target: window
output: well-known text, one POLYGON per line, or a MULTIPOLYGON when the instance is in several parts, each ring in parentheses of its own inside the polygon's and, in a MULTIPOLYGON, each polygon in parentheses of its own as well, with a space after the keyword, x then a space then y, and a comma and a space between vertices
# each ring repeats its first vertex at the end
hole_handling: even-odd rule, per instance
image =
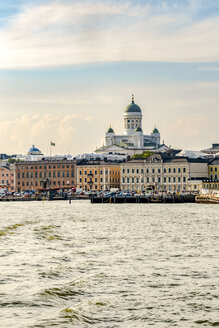
POLYGON ((57 174, 58 177, 60 177, 60 171, 58 171, 57 174))
POLYGON ((171 173, 171 168, 170 169, 169 167, 168 172, 171 173))
POLYGON ((181 178, 179 176, 178 178, 178 182, 181 182, 181 178))
POLYGON ((171 177, 169 177, 168 180, 169 184, 171 181, 171 177))
POLYGON ((160 173, 160 169, 158 167, 158 173, 160 173))
POLYGON ((108 170, 107 171, 106 169, 105 174, 108 175, 108 170))
POLYGON ((139 174, 139 169, 136 169, 136 173, 139 174))
POLYGON ((84 174, 87 175, 87 171, 85 169, 84 174))
POLYGON ((97 182, 97 178, 95 178, 95 182, 97 182))
POLYGON ((123 167, 122 173, 124 174, 125 173, 125 169, 123 167))
POLYGON ((38 174, 39 173, 35 172, 35 178, 38 178, 38 174))
MULTIPOLYGON (((84 179, 85 183, 87 182, 87 178, 84 179)), ((80 180, 80 182, 81 182, 81 181, 80 180)))
POLYGON ((185 173, 186 172, 186 168, 183 168, 183 173, 185 173))
POLYGON ((164 183, 166 183, 166 177, 164 177, 164 183))
POLYGON ((132 183, 134 183, 134 178, 132 178, 132 183))
POLYGON ((152 169, 152 173, 155 173, 155 171, 156 170, 152 169))
POLYGON ((124 184, 125 182, 125 178, 123 176, 122 181, 124 184))
POLYGON ((127 183, 129 183, 129 178, 127 178, 127 183))
POLYGON ((147 183, 149 183, 149 178, 147 178, 147 183))
POLYGON ((176 178, 174 176, 173 178, 173 182, 175 183, 176 182, 176 178))
POLYGON ((20 172, 18 172, 18 179, 20 179, 20 172))
POLYGON ((101 171, 100 169, 100 175, 104 174, 103 173, 102 169, 101 171))
POLYGON ((158 177, 158 183, 160 183, 160 177, 158 177))
POLYGON ((183 177, 183 182, 186 182, 186 177, 183 177))
POLYGON ((144 172, 143 167, 141 170, 142 175, 144 172))
POLYGON ((26 173, 26 178, 29 178, 29 172, 26 173))
POLYGON ((139 178, 136 178, 136 182, 139 183, 139 178))
POLYGON ((166 168, 165 167, 163 171, 164 171, 165 174, 166 172, 166 168))
POLYGON ((173 168, 173 173, 176 173, 176 168, 173 168))
POLYGON ((180 173, 181 172, 181 168, 178 168, 178 173, 180 173))
POLYGON ((135 169, 132 169, 132 173, 135 173, 135 169))
POLYGON ((65 175, 65 171, 62 172, 62 176, 64 179, 65 175))
POLYGON ((127 173, 129 173, 129 169, 127 169, 127 173))
POLYGON ((80 175, 82 175, 82 171, 80 169, 79 174, 80 175))
POLYGON ((56 176, 56 172, 54 170, 53 174, 53 178, 57 177, 56 176))
POLYGON ((95 175, 97 175, 97 170, 95 170, 95 175))

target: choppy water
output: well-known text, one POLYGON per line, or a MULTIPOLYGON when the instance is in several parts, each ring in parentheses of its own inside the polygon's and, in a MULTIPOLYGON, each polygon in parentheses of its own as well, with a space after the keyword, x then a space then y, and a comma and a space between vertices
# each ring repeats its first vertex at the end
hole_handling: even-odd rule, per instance
POLYGON ((62 328, 75 327, 96 327, 100 328, 123 327, 128 328, 153 326, 157 328, 176 327, 219 327, 218 258, 218 235, 219 205, 175 204, 91 204, 86 201, 76 201, 71 204, 64 202, 34 202, 0 203, 0 327, 42 327, 58 327, 62 328))

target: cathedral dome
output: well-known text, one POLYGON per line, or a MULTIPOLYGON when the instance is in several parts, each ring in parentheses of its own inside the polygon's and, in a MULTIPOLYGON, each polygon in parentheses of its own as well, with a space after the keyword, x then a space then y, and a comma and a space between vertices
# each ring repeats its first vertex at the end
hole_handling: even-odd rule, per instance
POLYGON ((132 103, 128 105, 125 109, 125 113, 140 113, 142 112, 140 107, 136 104, 134 102, 134 97, 132 94, 132 103))
POLYGON ((108 133, 114 133, 114 130, 110 127, 107 132, 108 133))
POLYGON ((155 127, 152 132, 153 133, 159 133, 159 130, 155 127))
POLYGON ((33 145, 29 150, 28 153, 28 155, 42 155, 41 151, 33 145))

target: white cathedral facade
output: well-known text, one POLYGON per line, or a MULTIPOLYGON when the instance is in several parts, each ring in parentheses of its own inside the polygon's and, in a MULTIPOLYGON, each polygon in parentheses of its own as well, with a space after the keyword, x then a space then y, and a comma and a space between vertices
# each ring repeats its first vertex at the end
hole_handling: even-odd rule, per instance
POLYGON ((150 135, 144 135, 142 128, 142 117, 143 117, 141 108, 134 102, 134 97, 132 94, 132 102, 125 109, 123 117, 124 121, 124 131, 123 135, 116 135, 112 127, 109 128, 105 135, 105 145, 102 147, 96 150, 96 152, 106 153, 113 152, 117 152, 124 153, 132 155, 136 153, 141 153, 144 151, 150 150, 155 151, 159 150, 160 151, 164 150, 169 147, 160 144, 160 134, 157 128, 155 127, 150 135))

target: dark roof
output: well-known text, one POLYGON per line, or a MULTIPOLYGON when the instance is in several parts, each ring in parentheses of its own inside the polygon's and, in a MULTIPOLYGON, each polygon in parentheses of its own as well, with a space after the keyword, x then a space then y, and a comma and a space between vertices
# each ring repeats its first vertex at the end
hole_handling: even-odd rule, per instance
POLYGON ((209 165, 219 165, 219 157, 216 158, 211 161, 210 161, 209 165))

